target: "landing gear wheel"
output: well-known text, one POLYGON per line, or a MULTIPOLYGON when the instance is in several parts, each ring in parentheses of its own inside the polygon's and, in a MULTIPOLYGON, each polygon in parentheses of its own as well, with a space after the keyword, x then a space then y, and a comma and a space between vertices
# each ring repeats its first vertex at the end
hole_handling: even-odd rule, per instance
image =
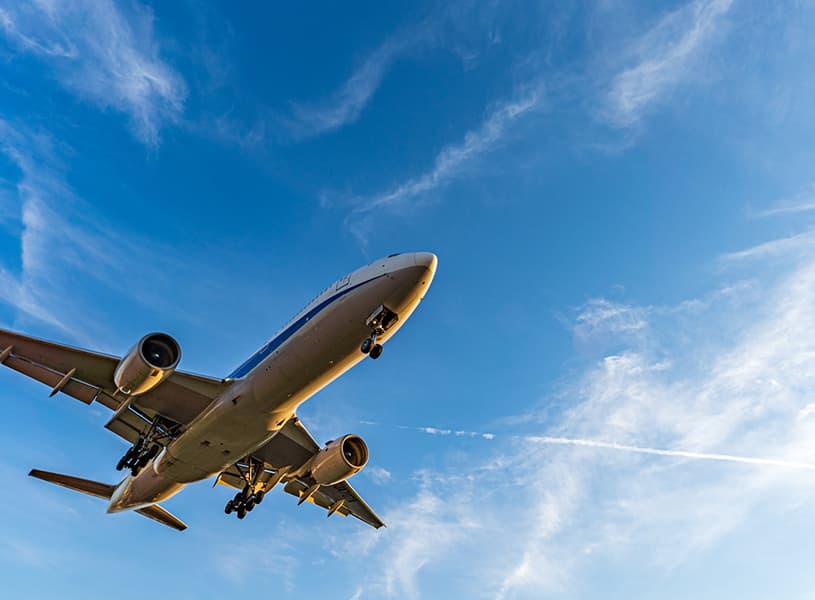
POLYGON ((237 509, 237 515, 238 519, 243 519, 246 515, 246 508, 242 506, 237 509))
POLYGON ((127 459, 123 456, 119 461, 116 466, 116 470, 119 471, 123 470, 125 466, 126 460, 127 459))
POLYGON ((360 349, 363 354, 367 354, 371 352, 373 347, 374 347, 374 343, 372 339, 370 338, 366 338, 368 339, 364 340, 360 348, 360 349))
POLYGON ((265 495, 265 491, 259 491, 255 493, 255 504, 259 505, 262 501, 265 495))
POLYGON ((138 476, 138 475, 141 470, 141 468, 137 465, 136 465, 131 468, 131 475, 134 477, 138 476))
POLYGON ((252 510, 255 506, 255 500, 253 496, 250 496, 247 500, 245 504, 245 507, 247 512, 251 512, 252 510))
POLYGON ((370 350, 370 357, 373 359, 377 359, 381 355, 383 350, 383 346, 380 344, 375 344, 370 350))
POLYGON ((226 504, 224 511, 226 512, 224 513, 228 515, 233 512, 234 508, 232 500, 229 500, 226 504))
POLYGON ((148 461, 153 459, 157 456, 161 449, 160 445, 156 444, 154 444, 147 453, 148 461))

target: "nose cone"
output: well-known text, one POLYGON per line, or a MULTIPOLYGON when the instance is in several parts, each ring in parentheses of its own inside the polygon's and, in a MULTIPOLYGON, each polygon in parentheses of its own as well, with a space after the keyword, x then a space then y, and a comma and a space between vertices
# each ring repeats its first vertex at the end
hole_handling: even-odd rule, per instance
POLYGON ((426 252, 421 252, 417 253, 414 253, 414 264, 417 266, 422 266, 430 270, 431 276, 435 273, 438 261, 436 255, 432 253, 426 252))

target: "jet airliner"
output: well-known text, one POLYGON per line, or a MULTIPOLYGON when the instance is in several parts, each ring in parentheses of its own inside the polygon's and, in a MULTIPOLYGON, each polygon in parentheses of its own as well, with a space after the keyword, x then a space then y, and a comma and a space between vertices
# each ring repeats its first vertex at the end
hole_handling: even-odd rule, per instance
POLYGON ((51 387, 50 395, 65 394, 88 404, 98 402, 113 412, 105 427, 132 444, 115 466, 127 474, 118 484, 107 484, 72 476, 34 469, 31 476, 109 501, 107 512, 132 510, 179 531, 188 526, 160 505, 191 483, 209 478, 238 490, 223 509, 241 520, 276 486, 304 501, 322 507, 329 514, 351 515, 376 528, 385 525, 347 481, 366 466, 369 448, 360 436, 348 433, 320 446, 297 416, 297 409, 304 401, 365 358, 378 359, 387 340, 407 321, 425 295, 435 275, 437 259, 433 253, 401 253, 382 258, 343 277, 323 291, 253 355, 225 378, 206 377, 177 370, 181 356, 180 344, 167 333, 151 333, 141 338, 123 358, 87 351, 0 329, 0 363, 51 387))

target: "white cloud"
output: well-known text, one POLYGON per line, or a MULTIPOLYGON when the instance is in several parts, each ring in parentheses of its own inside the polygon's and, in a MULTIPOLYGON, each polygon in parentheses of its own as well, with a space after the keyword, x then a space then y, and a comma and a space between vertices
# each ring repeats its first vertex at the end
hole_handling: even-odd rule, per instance
POLYGON ((693 74, 703 49, 717 36, 722 16, 728 12, 733 0, 696 0, 666 15, 638 41, 632 49, 634 56, 634 64, 624 69, 613 78, 601 112, 604 118, 613 126, 623 128, 636 125, 648 109, 681 82, 693 74))
POLYGON ((30 2, 13 2, 0 9, 0 30, 19 51, 36 55, 52 69, 57 79, 72 93, 103 108, 112 108, 127 115, 136 136, 147 145, 157 145, 161 128, 178 120, 184 109, 186 86, 180 75, 160 57, 159 47, 154 35, 152 14, 147 7, 135 7, 127 16, 110 0, 67 2, 47 2, 43 0, 30 2))
POLYGON ((392 473, 383 467, 369 465, 363 470, 363 474, 372 479, 376 483, 380 485, 387 483, 392 479, 392 473))
MULTIPOLYGON (((434 473, 423 471, 420 495, 391 508, 388 523, 399 534, 374 539, 367 552, 375 554, 381 571, 365 588, 373 595, 385 588, 397 595, 419 595, 432 579, 431 562, 455 579, 455 557, 466 556, 472 581, 458 584, 457 592, 508 598, 538 598, 548 592, 567 590, 589 564, 631 555, 639 571, 674 569, 690 557, 704 552, 735 531, 750 527, 751 517, 762 507, 772 507, 773 514, 811 504, 815 497, 807 471, 815 454, 815 421, 812 414, 811 392, 815 384, 815 260, 815 253, 790 255, 781 277, 762 287, 749 287, 754 302, 733 305, 728 294, 717 289, 691 312, 678 307, 649 308, 635 314, 645 336, 626 336, 627 327, 616 328, 628 348, 604 359, 559 388, 558 401, 572 406, 540 434, 495 437, 495 442, 474 455, 458 449, 446 467, 434 473), (425 520, 442 531, 443 555, 430 545, 427 527, 414 534, 410 523, 425 520), (403 546, 429 552, 427 561, 417 559, 418 550, 398 560, 403 546), (466 536, 455 536, 448 531, 462 522, 471 523, 466 536), (686 345, 675 346, 673 330, 681 322, 686 345), (428 506, 427 514, 414 508, 423 502, 428 506), (717 310, 716 302, 726 302, 725 310, 717 310)), ((421 427, 417 430, 456 442, 455 430, 421 427)), ((744 256, 759 260, 764 253, 747 250, 744 256)))

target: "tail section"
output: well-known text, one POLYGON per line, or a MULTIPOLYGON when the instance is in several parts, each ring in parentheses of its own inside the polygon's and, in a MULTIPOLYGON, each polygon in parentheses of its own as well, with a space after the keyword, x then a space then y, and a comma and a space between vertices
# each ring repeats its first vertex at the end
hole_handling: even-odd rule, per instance
MULTIPOLYGON (((34 469, 29 472, 30 476, 76 491, 92 496, 107 500, 111 498, 117 486, 71 476, 34 469)), ((182 531, 187 528, 186 524, 163 508, 156 504, 134 511, 140 514, 169 527, 182 531)))

